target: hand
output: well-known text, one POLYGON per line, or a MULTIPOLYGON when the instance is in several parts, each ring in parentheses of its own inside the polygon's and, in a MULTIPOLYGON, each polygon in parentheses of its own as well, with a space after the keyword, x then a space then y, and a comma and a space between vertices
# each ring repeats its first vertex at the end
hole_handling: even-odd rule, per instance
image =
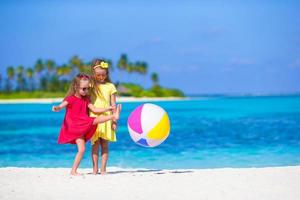
POLYGON ((111 110, 111 111, 115 112, 116 110, 116 105, 115 104, 110 106, 111 110))
POLYGON ((57 112, 61 110, 62 109, 58 106, 53 106, 52 109, 53 112, 57 112))

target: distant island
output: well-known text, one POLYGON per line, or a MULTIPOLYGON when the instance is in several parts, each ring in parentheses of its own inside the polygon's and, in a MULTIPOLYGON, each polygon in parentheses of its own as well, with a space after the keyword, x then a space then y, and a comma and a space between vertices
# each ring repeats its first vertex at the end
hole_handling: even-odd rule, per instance
MULTIPOLYGON (((38 59, 33 67, 25 67, 21 65, 16 67, 12 66, 7 67, 6 76, 5 80, 0 73, 0 99, 12 99, 35 98, 49 98, 64 97, 69 87, 70 82, 77 73, 81 72, 90 74, 90 70, 91 62, 85 62, 77 56, 73 56, 67 64, 57 65, 54 60, 49 59, 47 60, 38 59)), ((118 91, 118 96, 147 97, 184 97, 184 93, 178 89, 160 87, 158 73, 154 72, 149 75, 148 72, 148 64, 142 61, 130 62, 128 59, 126 54, 122 54, 116 64, 115 66, 110 59, 104 59, 109 65, 111 70, 118 70, 120 75, 119 80, 114 81, 118 91), (133 74, 136 73, 146 78, 150 78, 152 82, 152 86, 147 89, 134 82, 122 82, 121 77, 123 75, 133 74)))

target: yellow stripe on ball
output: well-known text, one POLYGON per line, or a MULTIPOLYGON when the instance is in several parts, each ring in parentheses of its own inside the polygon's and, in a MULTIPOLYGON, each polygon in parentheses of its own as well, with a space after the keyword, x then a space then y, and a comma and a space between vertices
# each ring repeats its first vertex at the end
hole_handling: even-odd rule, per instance
POLYGON ((153 129, 149 131, 147 135, 149 138, 150 139, 155 139, 159 140, 167 137, 169 133, 170 129, 170 124, 169 119, 167 114, 165 113, 162 118, 159 122, 153 129))

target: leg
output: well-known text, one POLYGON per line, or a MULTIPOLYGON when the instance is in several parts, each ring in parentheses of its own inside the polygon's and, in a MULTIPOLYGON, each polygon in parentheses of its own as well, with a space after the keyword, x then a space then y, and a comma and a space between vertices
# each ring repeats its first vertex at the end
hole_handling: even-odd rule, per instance
POLYGON ((98 167, 99 151, 99 138, 92 146, 92 154, 93 170, 93 174, 96 174, 94 175, 98 174, 98 167))
POLYGON ((93 125, 102 123, 107 121, 112 120, 114 119, 114 115, 99 115, 101 116, 96 117, 93 122, 93 125))
POLYGON ((101 138, 100 140, 101 150, 102 161, 101 162, 101 174, 106 174, 106 168, 108 157, 108 141, 104 139, 101 138))
POLYGON ((120 115, 121 109, 122 108, 120 103, 117 107, 116 112, 112 115, 100 115, 99 117, 95 118, 93 123, 94 125, 97 124, 105 122, 111 120, 118 120, 120 115))
POLYGON ((80 138, 76 139, 76 141, 77 146, 78 150, 78 151, 75 157, 71 172, 71 175, 81 175, 77 173, 77 170, 80 163, 82 159, 83 155, 85 151, 85 142, 84 138, 80 138))

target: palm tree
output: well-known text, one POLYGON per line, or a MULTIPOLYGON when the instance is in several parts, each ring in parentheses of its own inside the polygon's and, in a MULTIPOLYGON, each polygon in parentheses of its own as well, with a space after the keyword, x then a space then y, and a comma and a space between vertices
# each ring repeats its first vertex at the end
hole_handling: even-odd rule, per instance
POLYGON ((15 74, 15 71, 13 67, 11 66, 7 68, 7 75, 8 79, 7 86, 7 90, 9 93, 12 89, 12 83, 11 83, 14 78, 15 74))
POLYGON ((83 63, 79 57, 80 56, 74 55, 70 60, 69 62, 72 67, 74 66, 75 67, 79 68, 83 63))
POLYGON ((129 73, 129 74, 135 72, 136 70, 136 65, 132 63, 128 63, 126 68, 125 71, 129 73))
POLYGON ((56 65, 54 61, 50 59, 49 59, 45 61, 45 66, 47 70, 46 76, 45 74, 41 79, 41 83, 42 89, 49 91, 50 83, 50 79, 51 81, 53 77, 57 75, 55 74, 56 66, 56 65))
POLYGON ((56 75, 59 77, 63 75, 63 68, 61 67, 57 67, 56 70, 56 75))
MULTIPOLYGON (((147 63, 139 61, 138 60, 135 64, 134 71, 141 75, 146 75, 147 73, 147 63)), ((145 80, 144 77, 143 80, 145 80)), ((145 81, 140 81, 143 82, 145 81)))
POLYGON ((33 86, 33 76, 34 72, 32 68, 27 68, 26 71, 26 75, 29 81, 29 86, 28 87, 29 91, 32 91, 34 89, 33 86))
POLYGON ((0 91, 2 91, 2 74, 0 74, 0 91))
POLYGON ((54 71, 55 67, 55 62, 52 60, 48 59, 46 62, 46 65, 45 63, 47 70, 47 74, 49 75, 54 71))
POLYGON ((139 61, 135 62, 134 67, 135 68, 134 71, 138 73, 140 73, 140 69, 141 63, 142 62, 139 61))
POLYGON ((47 89, 47 91, 54 92, 58 90, 60 90, 60 82, 57 76, 52 76, 48 82, 47 89))
POLYGON ((142 62, 140 66, 141 70, 141 73, 144 75, 146 75, 148 71, 148 64, 146 62, 142 62))
POLYGON ((83 65, 84 67, 84 65, 82 61, 79 57, 79 56, 76 55, 74 56, 69 60, 69 64, 71 68, 71 72, 72 70, 74 73, 78 73, 75 71, 84 71, 83 65))
POLYGON ((136 61, 136 70, 135 71, 140 74, 144 75, 147 74, 147 63, 138 61, 137 63, 136 61))
POLYGON ((91 72, 91 68, 92 62, 91 61, 89 62, 83 62, 81 67, 80 68, 80 72, 88 74, 92 73, 91 72))
POLYGON ((16 70, 17 76, 17 82, 18 84, 17 89, 22 91, 23 89, 24 91, 25 84, 24 73, 23 75, 24 71, 24 67, 21 65, 19 66, 18 66, 16 70))
POLYGON ((127 55, 126 54, 122 54, 118 62, 117 67, 121 70, 125 70, 127 68, 128 62, 127 55))
POLYGON ((159 77, 158 79, 158 74, 154 72, 154 73, 151 74, 151 79, 153 83, 153 87, 158 85, 159 77))
POLYGON ((42 60, 40 59, 39 58, 36 62, 35 67, 34 65, 34 69, 35 73, 39 74, 44 68, 44 64, 42 60))
POLYGON ((143 75, 147 73, 147 63, 139 61, 135 62, 134 64, 132 63, 127 64, 127 66, 125 70, 130 73, 131 72, 135 72, 140 74, 144 74, 143 75))
POLYGON ((38 59, 35 64, 34 67, 34 71, 37 76, 35 76, 37 81, 38 89, 40 86, 41 81, 40 79, 40 75, 41 73, 44 69, 44 64, 42 60, 40 59, 38 59))
POLYGON ((71 80, 72 77, 70 77, 71 71, 72 73, 72 68, 68 65, 64 64, 64 65, 57 67, 56 72, 57 77, 58 75, 59 80, 61 80, 61 78, 65 80, 68 79, 66 80, 71 80))
POLYGON ((132 77, 130 75, 136 72, 137 72, 137 68, 135 64, 130 62, 129 64, 128 62, 126 69, 125 68, 126 72, 130 73, 129 74, 129 76, 128 80, 132 80, 132 77))
POLYGON ((71 79, 71 77, 68 77, 71 73, 72 71, 72 67, 65 64, 62 66, 62 74, 63 76, 67 76, 69 79, 71 79))
POLYGON ((117 64, 117 68, 120 70, 120 74, 119 81, 121 81, 122 77, 121 79, 122 72, 123 70, 127 71, 126 70, 128 67, 128 61, 127 56, 126 54, 122 54, 117 64))

